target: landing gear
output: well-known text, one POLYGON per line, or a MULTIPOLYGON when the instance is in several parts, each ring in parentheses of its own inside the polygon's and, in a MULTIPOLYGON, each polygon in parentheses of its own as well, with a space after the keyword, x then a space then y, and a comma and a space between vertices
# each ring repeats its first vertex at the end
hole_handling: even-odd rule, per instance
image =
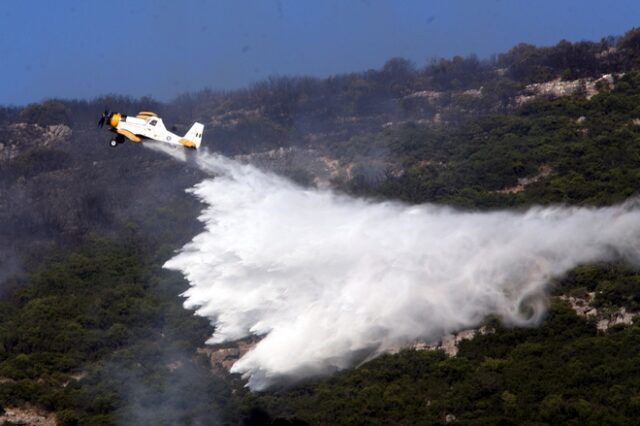
POLYGON ((110 146, 115 148, 119 144, 120 144, 124 143, 125 139, 123 135, 118 134, 114 139, 110 140, 109 144, 110 146))

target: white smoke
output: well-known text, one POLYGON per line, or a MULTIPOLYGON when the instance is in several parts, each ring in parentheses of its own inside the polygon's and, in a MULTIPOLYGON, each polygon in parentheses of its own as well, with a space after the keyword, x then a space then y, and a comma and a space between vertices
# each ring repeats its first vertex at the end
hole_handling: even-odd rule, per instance
POLYGON ((640 206, 634 201, 607 208, 534 208, 520 212, 469 213, 430 204, 413 206, 392 202, 373 202, 349 197, 325 190, 304 189, 282 178, 221 157, 200 154, 197 160, 203 169, 220 175, 202 182, 191 190, 206 206, 200 217, 206 228, 164 266, 182 272, 190 284, 184 305, 215 323, 216 331, 208 343, 220 343, 254 335, 265 337, 231 369, 247 378, 250 388, 258 391, 276 383, 335 372, 420 340, 433 341, 448 333, 477 325, 489 315, 497 315, 510 324, 523 326, 536 324, 544 314, 546 289, 551 278, 561 276, 579 264, 623 257, 634 262, 640 259, 640 206))

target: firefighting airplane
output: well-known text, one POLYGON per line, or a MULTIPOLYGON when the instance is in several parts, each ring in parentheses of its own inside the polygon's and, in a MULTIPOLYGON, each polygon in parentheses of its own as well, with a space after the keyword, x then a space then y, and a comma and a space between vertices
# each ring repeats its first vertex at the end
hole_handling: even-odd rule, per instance
POLYGON ((134 117, 115 112, 111 113, 105 109, 98 123, 98 127, 103 127, 106 122, 110 131, 116 134, 114 138, 110 140, 110 147, 117 147, 119 144, 124 143, 126 138, 133 142, 138 143, 145 139, 150 139, 166 143, 171 145, 180 146, 193 149, 198 149, 201 143, 202 135, 204 129, 204 125, 198 122, 194 123, 187 133, 181 137, 167 130, 164 125, 162 119, 152 112, 140 112, 134 117))

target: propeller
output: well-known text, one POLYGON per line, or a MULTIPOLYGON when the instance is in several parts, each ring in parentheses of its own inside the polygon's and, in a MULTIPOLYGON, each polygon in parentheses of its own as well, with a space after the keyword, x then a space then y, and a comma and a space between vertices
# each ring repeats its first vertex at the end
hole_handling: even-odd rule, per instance
POLYGON ((104 126, 105 122, 109 116, 109 110, 105 108, 104 112, 103 112, 101 117, 99 121, 98 122, 98 127, 102 128, 104 126))

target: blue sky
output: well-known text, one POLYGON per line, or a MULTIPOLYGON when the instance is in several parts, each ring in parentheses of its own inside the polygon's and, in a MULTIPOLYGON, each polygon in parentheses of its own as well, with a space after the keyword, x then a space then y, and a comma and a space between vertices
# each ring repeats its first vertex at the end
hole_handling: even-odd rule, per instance
POLYGON ((179 93, 207 88, 230 89, 246 86, 270 75, 310 75, 322 77, 338 73, 380 68, 387 59, 395 56, 406 57, 422 67, 434 56, 447 57, 475 53, 481 57, 505 51, 519 42, 550 46, 561 40, 597 40, 608 35, 619 35, 640 23, 640 1, 549 0, 324 0, 187 0, 177 1, 159 0, 57 1, 7 0, 0 9, 0 57, 3 63, 0 84, 0 104, 20 105, 52 97, 73 98, 90 98, 109 93, 137 96, 147 95, 167 101, 179 93))

